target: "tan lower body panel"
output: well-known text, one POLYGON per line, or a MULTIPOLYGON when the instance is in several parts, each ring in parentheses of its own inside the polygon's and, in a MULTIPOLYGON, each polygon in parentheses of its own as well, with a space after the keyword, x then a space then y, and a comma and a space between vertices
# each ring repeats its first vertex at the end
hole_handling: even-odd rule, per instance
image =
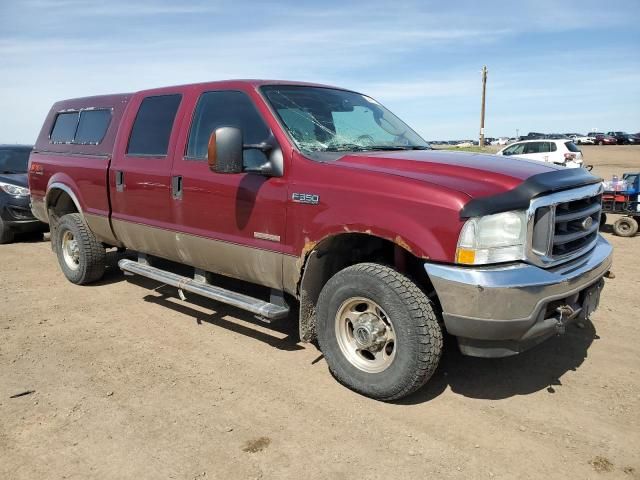
POLYGON ((293 272, 298 258, 276 252, 268 251, 236 244, 126 221, 112 219, 113 227, 120 242, 128 248, 230 277, 277 289, 282 289, 295 295, 297 280, 293 272), (283 280, 283 271, 287 273, 283 280))
POLYGON ((109 245, 119 246, 122 244, 114 237, 108 217, 104 216, 84 213, 84 217, 87 224, 98 240, 109 245))

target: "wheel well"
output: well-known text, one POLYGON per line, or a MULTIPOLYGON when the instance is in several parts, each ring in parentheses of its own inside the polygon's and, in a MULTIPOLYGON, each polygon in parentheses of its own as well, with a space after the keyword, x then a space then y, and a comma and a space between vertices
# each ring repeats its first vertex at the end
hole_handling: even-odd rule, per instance
POLYGON ((55 240, 56 228, 59 219, 66 214, 75 213, 81 213, 72 196, 64 190, 59 188, 52 188, 47 195, 46 204, 48 219, 51 235, 51 249, 55 252, 57 248, 55 240))
POLYGON ((435 291, 423 267, 424 260, 417 257, 403 247, 389 240, 363 233, 346 233, 327 238, 318 244, 307 256, 299 287, 300 311, 299 321, 300 337, 302 341, 313 341, 316 336, 316 304, 321 291, 326 282, 338 271, 355 264, 365 262, 373 262, 388 265, 409 277, 425 292, 429 298, 435 298, 435 291))
POLYGON ((79 213, 79 210, 70 194, 61 189, 55 188, 48 193, 47 200, 47 208, 50 218, 53 213, 54 220, 70 213, 79 213))

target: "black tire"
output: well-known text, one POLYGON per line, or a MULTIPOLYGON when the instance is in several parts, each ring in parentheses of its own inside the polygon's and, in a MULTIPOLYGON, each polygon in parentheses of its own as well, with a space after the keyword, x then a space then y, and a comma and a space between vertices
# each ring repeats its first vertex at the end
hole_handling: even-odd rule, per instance
POLYGON ((87 284, 98 280, 103 276, 106 262, 106 251, 90 230, 79 213, 63 215, 57 223, 54 230, 55 249, 61 269, 68 280, 78 285, 87 284), (65 259, 65 249, 63 243, 63 238, 71 242, 75 242, 74 255, 68 255, 65 259))
POLYGON ((600 220, 599 228, 601 229, 606 225, 607 217, 606 213, 601 213, 600 220))
POLYGON ((332 373, 340 383, 355 391, 372 398, 387 401, 399 399, 417 390, 427 382, 436 369, 442 353, 443 335, 431 302, 421 290, 408 278, 389 267, 373 263, 361 263, 344 269, 333 276, 325 285, 318 300, 318 342, 332 373), (372 373, 355 366, 340 347, 337 330, 337 315, 343 306, 354 299, 365 298, 380 306, 383 313, 392 312, 388 320, 394 333, 393 357, 384 371, 372 373))
POLYGON ((0 244, 5 244, 13 242, 15 235, 13 231, 9 229, 9 228, 4 221, 0 218, 0 244))
POLYGON ((638 222, 632 217, 620 217, 613 225, 613 230, 614 234, 623 237, 632 237, 637 233, 638 229, 638 222))

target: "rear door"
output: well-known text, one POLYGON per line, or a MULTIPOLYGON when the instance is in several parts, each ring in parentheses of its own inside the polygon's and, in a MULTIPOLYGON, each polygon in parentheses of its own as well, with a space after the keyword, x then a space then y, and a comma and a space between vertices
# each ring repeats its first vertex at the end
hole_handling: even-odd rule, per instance
MULTIPOLYGON (((193 91, 194 110, 188 129, 186 119, 172 173, 174 188, 172 207, 182 262, 210 271, 275 288, 282 288, 282 260, 285 249, 285 209, 287 201, 286 170, 284 178, 267 177, 255 173, 225 174, 215 173, 210 170, 206 159, 208 142, 212 131, 223 126, 233 126, 242 129, 244 144, 258 144, 268 139, 271 131, 247 93, 235 90, 193 91)), ((261 166, 266 160, 265 154, 258 150, 244 150, 244 166, 261 166)))
POLYGON ((129 248, 171 259, 175 258, 175 242, 165 232, 172 227, 173 219, 171 189, 171 171, 181 113, 182 96, 180 92, 164 92, 164 93, 134 98, 123 121, 109 175, 109 181, 112 210, 111 218, 114 231, 119 239, 129 248))
POLYGON ((549 142, 538 141, 534 142, 530 142, 526 144, 523 157, 535 160, 544 161, 549 161, 549 153, 550 149, 549 142))

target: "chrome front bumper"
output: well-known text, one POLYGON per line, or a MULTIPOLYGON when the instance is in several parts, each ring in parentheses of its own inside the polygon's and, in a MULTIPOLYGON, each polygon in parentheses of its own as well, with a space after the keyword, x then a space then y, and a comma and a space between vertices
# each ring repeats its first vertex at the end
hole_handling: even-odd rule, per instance
MULTIPOLYGON (((599 295, 603 276, 609 271, 612 261, 612 246, 599 235, 596 245, 590 252, 579 258, 558 266, 546 269, 523 263, 502 266, 480 267, 466 267, 426 263, 425 269, 436 291, 442 307, 445 326, 449 333, 458 337, 462 352, 473 356, 498 357, 516 354, 562 330, 565 322, 588 315, 582 309, 586 296, 599 295), (568 306, 575 314, 563 317, 556 307, 568 306)), ((593 307, 597 306, 597 298, 593 307)))

